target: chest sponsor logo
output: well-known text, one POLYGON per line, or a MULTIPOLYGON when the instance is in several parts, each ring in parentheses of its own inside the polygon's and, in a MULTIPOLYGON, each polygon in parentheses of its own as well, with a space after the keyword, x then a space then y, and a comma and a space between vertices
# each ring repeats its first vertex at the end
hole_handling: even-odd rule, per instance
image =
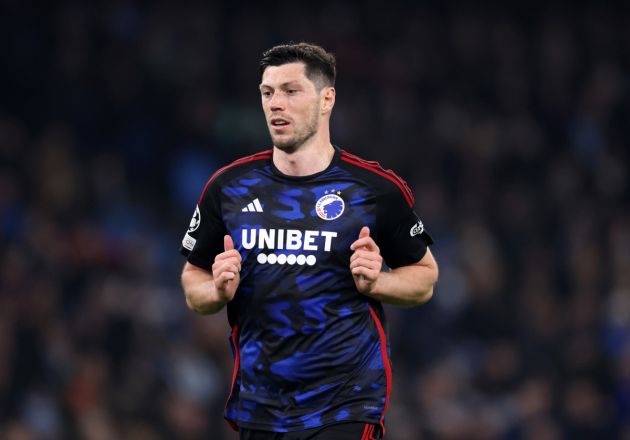
POLYGON ((330 191, 327 190, 325 195, 319 198, 316 203, 315 210, 317 214, 321 219, 329 221, 337 219, 343 214, 345 207, 345 203, 340 196, 341 192, 333 189, 330 191))
POLYGON ((416 224, 414 224, 410 230, 410 236, 413 236, 411 237, 418 235, 422 233, 424 229, 423 223, 419 220, 416 224))
POLYGON ((258 263, 265 264, 314 265, 318 259, 315 254, 306 255, 300 252, 316 252, 320 251, 331 252, 333 239, 337 237, 337 232, 331 231, 284 229, 259 229, 242 229, 241 245, 246 249, 257 249, 261 250, 257 257, 258 263), (277 252, 282 250, 291 251, 299 251, 289 253, 277 252))

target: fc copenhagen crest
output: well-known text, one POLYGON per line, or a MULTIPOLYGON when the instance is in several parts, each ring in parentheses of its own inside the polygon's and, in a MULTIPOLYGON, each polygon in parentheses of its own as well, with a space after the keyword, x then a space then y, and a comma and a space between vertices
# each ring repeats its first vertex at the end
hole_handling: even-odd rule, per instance
POLYGON ((315 210, 318 216, 324 220, 330 221, 339 218, 343 213, 345 208, 345 204, 343 200, 340 196, 341 192, 333 190, 329 191, 325 191, 325 195, 319 198, 319 199, 316 203, 315 210))

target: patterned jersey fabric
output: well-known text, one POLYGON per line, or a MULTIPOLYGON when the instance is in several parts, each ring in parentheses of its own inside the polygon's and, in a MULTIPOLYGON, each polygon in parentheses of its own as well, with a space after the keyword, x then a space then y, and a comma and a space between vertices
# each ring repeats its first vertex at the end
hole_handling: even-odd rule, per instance
POLYGON ((241 159, 217 171, 206 184, 180 249, 191 264, 210 270, 215 256, 223 251, 223 235, 230 234, 243 259, 240 284, 234 299, 227 305, 235 367, 232 385, 225 412, 226 419, 235 425, 253 429, 282 432, 311 428, 342 421, 352 421, 382 424, 391 388, 391 373, 383 310, 380 303, 357 292, 349 267, 352 243, 357 239, 362 226, 368 226, 387 265, 392 268, 419 262, 432 242, 413 209, 413 196, 404 181, 390 171, 337 148, 331 164, 322 172, 306 177, 285 176, 272 163, 272 149, 241 159))

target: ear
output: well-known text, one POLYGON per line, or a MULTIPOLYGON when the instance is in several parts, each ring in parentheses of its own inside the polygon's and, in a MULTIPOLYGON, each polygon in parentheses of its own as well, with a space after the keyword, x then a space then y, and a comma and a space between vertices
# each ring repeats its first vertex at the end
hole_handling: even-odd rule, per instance
POLYGON ((334 87, 324 87, 321 92, 320 96, 321 96, 321 114, 327 114, 331 112, 334 106, 335 102, 336 91, 334 87))

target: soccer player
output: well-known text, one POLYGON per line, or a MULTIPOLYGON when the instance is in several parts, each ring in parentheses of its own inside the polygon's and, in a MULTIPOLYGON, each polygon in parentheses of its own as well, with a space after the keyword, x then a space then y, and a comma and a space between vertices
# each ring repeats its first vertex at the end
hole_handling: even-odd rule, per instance
POLYGON ((385 434, 384 419, 393 385, 382 302, 409 307, 430 300, 439 271, 428 246, 433 243, 414 211, 413 193, 399 176, 375 162, 366 161, 330 143, 329 121, 335 102, 335 57, 317 45, 301 43, 275 46, 264 53, 260 65, 262 106, 274 148, 240 159, 216 171, 206 183, 180 250, 187 258, 181 278, 188 307, 199 314, 214 314, 226 305, 235 362, 231 388, 224 416, 244 439, 376 439, 385 434), (383 260, 390 270, 382 271, 383 260))

